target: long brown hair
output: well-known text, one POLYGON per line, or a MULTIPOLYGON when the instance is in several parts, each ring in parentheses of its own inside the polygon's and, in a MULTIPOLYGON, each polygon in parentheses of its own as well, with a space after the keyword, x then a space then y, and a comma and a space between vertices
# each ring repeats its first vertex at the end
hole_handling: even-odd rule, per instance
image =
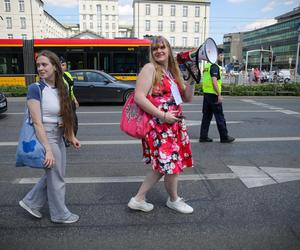
POLYGON ((58 56, 54 53, 48 50, 44 50, 40 52, 39 51, 37 58, 41 56, 43 56, 47 57, 52 65, 54 66, 55 70, 55 85, 58 90, 58 93, 60 105, 60 115, 62 116, 62 120, 64 129, 64 134, 66 138, 70 140, 72 138, 73 132, 73 112, 71 106, 71 101, 68 94, 67 88, 63 80, 63 74, 60 61, 59 60, 58 56))
POLYGON ((161 65, 156 62, 153 56, 153 51, 162 45, 166 46, 168 49, 168 55, 169 53, 168 60, 168 69, 179 85, 182 90, 186 89, 185 88, 178 65, 174 58, 171 46, 167 39, 162 36, 157 36, 152 39, 152 43, 150 49, 150 56, 149 54, 150 62, 154 65, 155 69, 155 73, 154 78, 153 85, 156 86, 159 84, 162 84, 163 75, 163 71, 161 65))

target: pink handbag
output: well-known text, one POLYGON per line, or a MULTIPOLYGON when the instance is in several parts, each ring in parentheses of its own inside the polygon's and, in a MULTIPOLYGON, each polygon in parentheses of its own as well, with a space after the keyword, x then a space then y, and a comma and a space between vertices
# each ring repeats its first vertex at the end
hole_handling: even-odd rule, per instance
POLYGON ((122 114, 120 122, 120 129, 127 134, 132 137, 140 139, 144 138, 147 133, 149 132, 150 128, 149 122, 150 118, 150 115, 145 112, 135 103, 134 98, 134 93, 132 93, 128 98, 125 103, 122 109, 122 114))

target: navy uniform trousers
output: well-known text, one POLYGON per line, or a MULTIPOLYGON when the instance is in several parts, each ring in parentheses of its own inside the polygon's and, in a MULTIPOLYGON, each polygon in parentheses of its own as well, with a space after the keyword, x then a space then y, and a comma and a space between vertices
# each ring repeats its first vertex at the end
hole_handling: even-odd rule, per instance
POLYGON ((227 139, 228 133, 228 131, 226 125, 226 121, 223 112, 222 103, 217 103, 218 99, 218 96, 214 94, 204 93, 203 105, 202 110, 203 115, 201 124, 200 137, 200 138, 204 139, 208 137, 208 133, 211 120, 214 114, 220 136, 220 140, 227 139))

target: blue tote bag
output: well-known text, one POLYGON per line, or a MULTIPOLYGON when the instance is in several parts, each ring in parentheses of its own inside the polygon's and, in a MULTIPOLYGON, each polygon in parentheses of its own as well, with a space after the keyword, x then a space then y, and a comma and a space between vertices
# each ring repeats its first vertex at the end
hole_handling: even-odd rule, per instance
MULTIPOLYGON (((28 108, 26 105, 26 109, 22 126, 20 133, 16 154, 16 166, 19 167, 26 166, 34 168, 44 168, 45 153, 46 153, 44 146, 40 143, 36 135, 34 126, 33 125, 28 108)), ((39 88, 41 101, 42 103, 42 95, 40 85, 39 88)), ((41 107, 41 115, 42 113, 42 104, 41 107)), ((35 84, 39 85, 38 83, 35 84)))

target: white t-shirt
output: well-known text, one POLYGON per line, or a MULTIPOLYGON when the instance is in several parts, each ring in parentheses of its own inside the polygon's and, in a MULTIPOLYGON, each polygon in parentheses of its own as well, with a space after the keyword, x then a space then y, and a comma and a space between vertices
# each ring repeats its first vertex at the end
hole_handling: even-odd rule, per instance
POLYGON ((59 99, 58 92, 57 88, 53 88, 45 82, 39 82, 38 84, 34 83, 29 86, 27 96, 27 100, 34 99, 40 101, 42 100, 43 123, 60 123, 62 119, 59 113, 60 113, 60 104, 59 99), (42 93, 42 97, 40 96, 40 92, 38 88, 40 88, 42 93))

